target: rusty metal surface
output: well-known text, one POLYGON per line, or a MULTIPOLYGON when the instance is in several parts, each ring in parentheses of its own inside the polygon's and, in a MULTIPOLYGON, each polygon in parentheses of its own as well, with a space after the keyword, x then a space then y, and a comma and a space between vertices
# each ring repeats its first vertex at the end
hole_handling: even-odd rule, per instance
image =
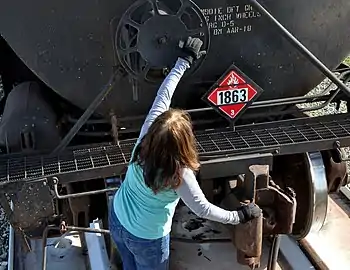
POLYGON ((323 160, 326 172, 326 175, 328 187, 328 193, 333 193, 338 192, 341 187, 349 183, 347 167, 345 162, 338 162, 338 160, 335 160, 334 155, 336 155, 336 150, 331 150, 333 151, 326 151, 322 153, 323 160))
POLYGON ((250 266, 253 269, 259 266, 260 262, 262 241, 263 236, 283 234, 288 234, 292 233, 293 225, 295 220, 296 208, 297 204, 295 199, 296 195, 290 187, 281 188, 273 182, 270 178, 268 165, 251 165, 249 170, 245 175, 244 180, 237 180, 238 187, 241 188, 241 196, 235 199, 235 195, 226 196, 231 199, 226 198, 226 204, 229 199, 231 205, 239 205, 240 203, 255 202, 259 207, 263 209, 263 215, 259 218, 253 220, 245 224, 240 224, 235 227, 233 234, 233 240, 237 249, 237 259, 239 263, 250 266))
POLYGON ((241 264, 250 266, 252 269, 260 267, 260 262, 262 251, 262 232, 263 228, 262 215, 258 218, 256 218, 244 224, 240 224, 236 226, 235 231, 235 245, 237 249, 237 261, 241 264))
POLYGON ((282 189, 270 179, 269 170, 269 166, 265 165, 253 165, 249 167, 249 172, 245 175, 244 186, 244 191, 246 199, 253 201, 263 209, 264 213, 263 221, 264 235, 285 234, 291 234, 295 218, 296 210, 296 203, 295 194, 293 190, 287 186, 282 189))
POLYGON ((28 236, 33 237, 41 234, 43 227, 47 221, 47 217, 48 218, 54 215, 53 197, 49 187, 45 181, 39 181, 22 185, 20 189, 14 192, 8 194, 13 203, 13 211, 11 217, 8 217, 12 226, 16 229, 16 228, 20 228, 21 230, 25 231, 28 236))
POLYGON ((264 211, 264 235, 287 234, 292 233, 295 217, 296 209, 297 204, 295 198, 290 194, 276 187, 269 186, 268 188, 260 189, 256 191, 256 202, 264 211))
POLYGON ((285 234, 291 234, 293 230, 293 226, 295 222, 296 209, 297 207, 296 194, 293 189, 284 184, 283 189, 275 183, 270 176, 270 169, 269 165, 251 165, 245 175, 241 175, 236 178, 229 181, 224 189, 225 197, 221 203, 223 207, 229 210, 236 209, 245 203, 254 202, 263 210, 263 215, 259 218, 244 224, 240 224, 230 228, 232 240, 237 250, 237 259, 240 264, 249 266, 253 269, 259 267, 261 256, 262 238, 266 236, 285 234))
POLYGON ((264 188, 268 186, 269 178, 269 166, 267 165, 252 165, 250 166, 249 167, 249 171, 246 173, 244 181, 244 191, 246 199, 250 201, 255 201, 256 191, 256 189, 260 188, 264 188))
POLYGON ((250 170, 251 175, 253 175, 256 182, 256 189, 258 189, 263 188, 268 186, 270 177, 269 173, 269 169, 270 169, 268 165, 253 165, 249 167, 249 172, 250 170))
POLYGON ((110 119, 112 130, 113 143, 119 146, 119 138, 118 125, 118 121, 116 116, 113 110, 112 112, 111 110, 110 115, 110 119))
MULTIPOLYGON (((244 224, 239 224, 235 227, 234 234, 234 242, 237 249, 237 261, 243 265, 248 265, 252 269, 260 267, 260 262, 262 251, 263 223, 263 217, 262 215, 258 218, 256 218, 244 224)), ((248 172, 246 173, 245 178, 243 182, 243 186, 244 194, 242 199, 247 203, 251 202, 255 202, 256 194, 256 186, 266 186, 269 178, 269 165, 251 165, 248 172)))
MULTIPOLYGON (((189 220, 197 219, 187 206, 181 206, 176 209, 172 226, 171 236, 170 269, 174 270, 242 270, 250 268, 237 262, 237 248, 232 244, 231 239, 232 228, 237 227, 230 225, 226 226, 222 224, 208 220, 204 220, 197 226, 188 226, 198 224, 198 223, 189 220), (198 242, 196 239, 202 239, 198 242), (189 231, 189 227, 193 229, 189 231)), ((269 243, 263 243, 260 266, 255 270, 266 270, 267 268, 269 243)), ((279 260, 279 264, 278 269, 289 269, 284 267, 284 261, 279 260)))

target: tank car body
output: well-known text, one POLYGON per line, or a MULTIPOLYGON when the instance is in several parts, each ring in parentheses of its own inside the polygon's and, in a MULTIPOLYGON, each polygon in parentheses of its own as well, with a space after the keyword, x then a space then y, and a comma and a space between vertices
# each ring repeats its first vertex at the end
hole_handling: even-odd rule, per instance
MULTIPOLYGON (((50 230, 83 230, 97 217, 107 223, 109 201, 118 187, 115 182, 122 181, 138 131, 160 84, 179 55, 179 42, 190 36, 202 37, 207 54, 186 73, 175 93, 172 105, 188 110, 192 115, 201 165, 198 177, 202 188, 209 201, 229 209, 235 209, 248 201, 255 201, 264 211, 262 217, 250 223, 232 228, 228 233, 237 248, 237 260, 242 264, 254 267, 260 264, 263 236, 291 234, 298 239, 304 238, 309 232, 321 229, 326 216, 328 195, 348 183, 347 169, 341 155, 341 147, 350 146, 350 118, 348 113, 310 118, 294 105, 302 103, 323 102, 324 106, 332 102, 350 101, 340 90, 350 93, 343 83, 350 81, 350 67, 339 65, 350 52, 350 34, 345 31, 350 17, 350 2, 346 0, 278 0, 245 1, 241 0, 205 0, 193 2, 189 0, 55 1, 34 0, 30 1, 14 0, 5 2, 0 10, 0 54, 3 60, 0 72, 5 86, 3 115, 0 125, 0 145, 3 152, 0 156, 0 201, 13 227, 25 243, 27 238, 47 237, 50 230), (248 104, 255 114, 248 110, 234 126, 226 121, 207 106, 202 98, 229 70, 242 73, 263 90, 257 101, 248 104), (332 81, 338 80, 338 88, 312 97, 304 96, 324 79, 329 69, 336 69, 338 78, 330 72, 332 81), (290 41, 285 35, 294 36, 315 56, 300 54, 301 46, 290 41), (287 29, 284 30, 269 18, 269 13, 287 29), (321 63, 317 65, 309 59, 313 57, 321 63), (13 207, 9 207, 7 198, 12 199, 13 207)), ((192 242, 194 236, 174 223, 173 238, 192 242)), ((179 208, 177 212, 177 221, 188 217, 179 208)), ((206 240, 217 241, 217 235, 210 234, 206 240)))
MULTIPOLYGON (((6 7, 0 11, 1 34, 27 66, 42 80, 61 96, 83 109, 87 108, 99 91, 102 85, 106 84, 115 66, 120 64, 114 44, 116 25, 127 9, 135 1, 83 1, 64 2, 37 0, 30 2, 16 0, 6 3, 6 7)), ((205 0, 198 3, 210 27, 211 43, 207 57, 199 70, 183 81, 174 98, 174 105, 184 108, 199 107, 204 105, 197 102, 207 89, 197 85, 206 82, 214 82, 233 62, 265 90, 261 100, 303 95, 319 83, 324 77, 309 61, 295 50, 258 11, 254 10, 248 1, 238 0, 229 2, 224 0, 215 1, 205 0)), ((348 23, 350 4, 345 0, 335 2, 327 0, 293 1, 279 1, 265 0, 260 2, 288 29, 321 60, 330 68, 335 68, 349 53, 350 35, 344 31, 348 23)), ((97 109, 98 113, 108 115, 111 109, 115 110, 119 117, 146 114, 157 88, 152 85, 145 84, 142 80, 137 83, 138 95, 132 89, 132 85, 127 78, 118 82, 110 97, 97 109)), ((176 1, 163 1, 165 13, 176 8, 176 1)), ((146 5, 135 16, 141 18, 143 14, 151 11, 146 5)))

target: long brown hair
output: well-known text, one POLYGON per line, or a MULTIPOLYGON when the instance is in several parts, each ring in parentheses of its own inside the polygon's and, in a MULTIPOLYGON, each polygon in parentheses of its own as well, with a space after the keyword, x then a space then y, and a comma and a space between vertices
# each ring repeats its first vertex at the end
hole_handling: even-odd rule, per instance
POLYGON ((176 188, 181 184, 182 178, 182 169, 186 167, 194 171, 198 170, 200 166, 198 156, 194 134, 193 135, 191 120, 189 114, 185 111, 177 109, 170 109, 157 117, 150 127, 147 134, 145 135, 135 149, 132 161, 140 165, 143 169, 145 184, 156 193, 167 188, 176 188))

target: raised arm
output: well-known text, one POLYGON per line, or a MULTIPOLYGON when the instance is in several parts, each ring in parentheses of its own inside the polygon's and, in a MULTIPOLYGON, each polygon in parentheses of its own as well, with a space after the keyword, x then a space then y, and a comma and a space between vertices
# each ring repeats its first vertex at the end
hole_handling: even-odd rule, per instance
POLYGON ((147 132, 149 128, 155 119, 161 114, 165 111, 169 109, 171 102, 172 97, 177 86, 181 78, 187 69, 192 65, 193 61, 198 59, 205 54, 205 51, 200 51, 203 43, 199 38, 195 38, 189 37, 185 44, 183 48, 183 56, 178 58, 177 62, 160 87, 158 91, 155 99, 147 117, 146 118, 141 130, 139 137, 136 144, 138 144, 143 137, 147 132))
POLYGON ((236 211, 228 211, 214 205, 209 202, 206 198, 201 189, 193 172, 188 169, 183 169, 183 181, 181 185, 177 188, 176 192, 180 197, 185 204, 199 217, 207 219, 225 224, 230 224, 235 225, 246 222, 260 215, 261 211, 258 207, 253 204, 248 205, 243 207, 236 211))
POLYGON ((137 143, 139 143, 142 138, 147 132, 149 128, 155 119, 161 114, 169 109, 171 102, 172 97, 177 86, 180 80, 185 72, 189 67, 189 62, 181 58, 179 58, 174 66, 161 85, 157 93, 156 97, 150 110, 141 129, 141 131, 137 143))

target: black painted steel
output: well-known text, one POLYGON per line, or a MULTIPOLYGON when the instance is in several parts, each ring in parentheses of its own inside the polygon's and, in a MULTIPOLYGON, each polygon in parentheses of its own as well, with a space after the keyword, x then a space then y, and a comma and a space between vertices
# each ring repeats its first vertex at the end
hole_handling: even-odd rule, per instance
POLYGON ((95 97, 93 101, 89 106, 84 112, 79 119, 65 136, 63 139, 52 152, 54 154, 58 154, 62 152, 68 145, 73 138, 78 132, 80 129, 86 122, 95 111, 96 109, 103 101, 108 95, 113 88, 114 85, 117 79, 117 78, 121 76, 121 73, 117 71, 117 72, 113 74, 106 85, 104 85, 98 95, 95 97))
POLYGON ((16 85, 7 97, 5 108, 1 116, 0 127, 0 145, 6 149, 8 153, 13 152, 26 152, 41 149, 53 149, 60 141, 60 135, 59 130, 57 127, 57 118, 56 113, 47 99, 43 95, 41 90, 42 88, 35 82, 26 82, 16 85), (46 139, 50 137, 50 141, 46 139))
MULTIPOLYGON (((332 149, 337 141, 342 147, 350 144, 350 114, 340 114, 339 115, 310 118, 302 118, 291 120, 241 126, 237 126, 234 131, 230 129, 215 130, 196 133, 197 147, 204 167, 218 160, 232 158, 237 161, 238 154, 242 160, 248 156, 261 153, 266 154, 271 153, 275 155, 282 154, 291 154, 332 149)), ((0 163, 5 165, 0 167, 0 185, 4 189, 6 185, 30 181, 37 181, 43 178, 59 177, 61 183, 87 180, 101 177, 118 176, 128 163, 135 140, 120 141, 120 146, 114 145, 100 145, 76 148, 72 150, 67 150, 59 156, 37 156, 1 158, 0 163)))
MULTIPOLYGON (((199 7, 190 0, 181 0, 180 4, 172 9, 166 7, 160 2, 156 0, 139 0, 132 4, 121 18, 116 31, 115 40, 116 51, 119 59, 124 68, 133 76, 136 78, 150 82, 157 82, 157 77, 149 76, 151 69, 159 70, 163 74, 163 68, 172 66, 181 54, 181 42, 185 42, 188 36, 200 36, 203 42, 202 50, 208 51, 210 42, 209 37, 209 31, 206 20, 199 7), (139 20, 137 18, 141 8, 145 14, 139 20)), ((205 58, 205 56, 193 64, 188 72, 186 72, 186 76, 190 75, 200 67, 205 58)))
POLYGON ((342 90, 350 97, 350 89, 335 75, 314 55, 301 43, 282 25, 275 19, 273 15, 268 12, 258 1, 254 0, 250 0, 253 6, 267 18, 278 28, 280 32, 288 41, 292 43, 295 48, 297 49, 308 59, 326 76, 336 85, 342 90))
MULTIPOLYGON (((97 94, 100 88, 108 79, 118 61, 113 47, 116 27, 111 22, 118 22, 124 13, 135 1, 131 0, 115 1, 110 0, 102 1, 89 0, 83 1, 52 1, 36 0, 30 1, 14 0, 6 2, 0 12, 0 33, 23 60, 40 78, 62 96, 83 109, 87 108, 97 94)), ((253 9, 246 0, 201 0, 196 2, 202 10, 210 28, 211 42, 208 54, 201 68, 192 76, 184 80, 175 95, 173 105, 191 109, 205 106, 199 99, 208 88, 198 86, 197 82, 208 81, 216 81, 233 62, 260 86, 265 90, 260 100, 304 95, 323 79, 324 75, 318 70, 286 40, 278 32, 271 24, 269 20, 253 9)), ((262 0, 261 2, 276 18, 284 26, 319 59, 329 68, 334 68, 349 54, 350 44, 350 35, 346 32, 350 10, 350 2, 346 0, 333 1, 329 0, 262 0)), ((110 98, 106 100, 98 107, 97 111, 108 116, 110 109, 115 109, 116 114, 120 117, 145 114, 153 100, 157 88, 139 81, 138 100, 133 100, 132 86, 128 79, 122 79, 118 83, 110 98)), ((165 3, 176 3, 170 0, 165 3)))

